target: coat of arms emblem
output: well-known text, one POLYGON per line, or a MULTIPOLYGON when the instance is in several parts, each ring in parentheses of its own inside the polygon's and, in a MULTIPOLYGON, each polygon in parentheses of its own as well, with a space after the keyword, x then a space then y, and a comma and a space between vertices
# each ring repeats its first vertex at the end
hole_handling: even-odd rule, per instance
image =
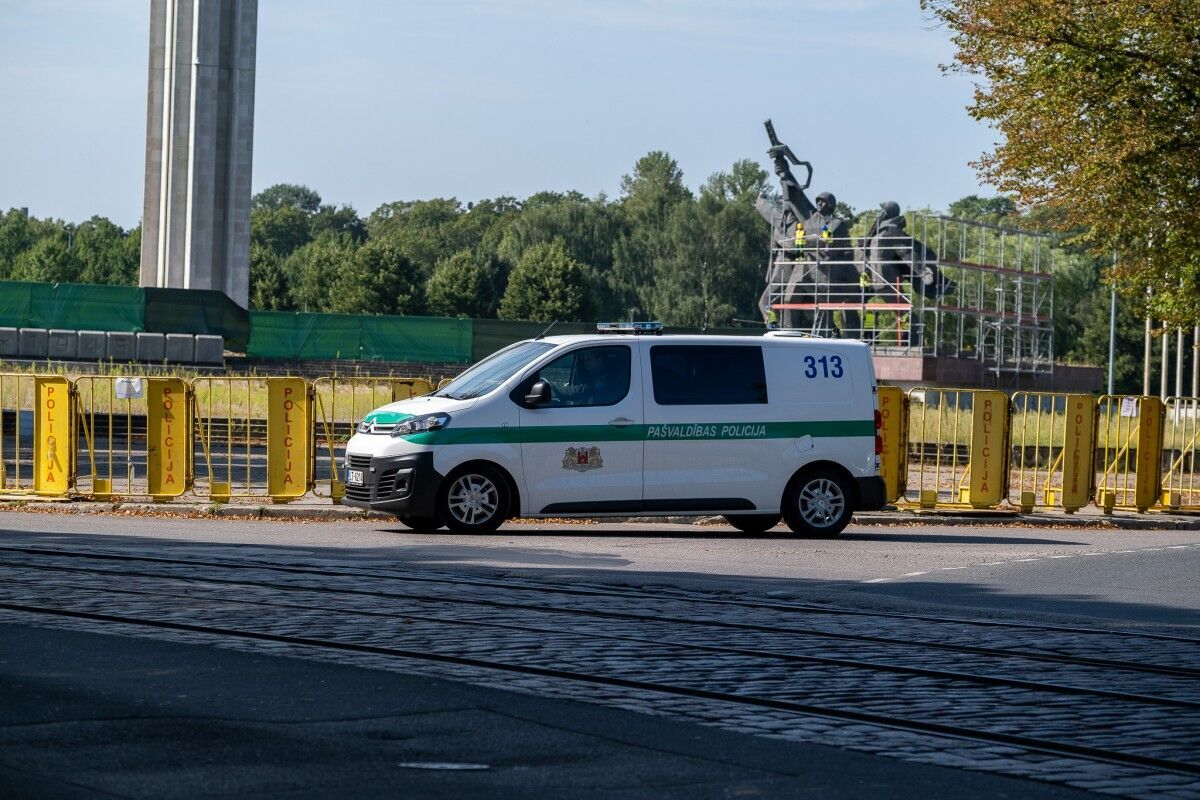
POLYGON ((573 470, 583 472, 603 467, 603 459, 599 448, 594 446, 589 447, 566 447, 562 465, 563 469, 573 470))

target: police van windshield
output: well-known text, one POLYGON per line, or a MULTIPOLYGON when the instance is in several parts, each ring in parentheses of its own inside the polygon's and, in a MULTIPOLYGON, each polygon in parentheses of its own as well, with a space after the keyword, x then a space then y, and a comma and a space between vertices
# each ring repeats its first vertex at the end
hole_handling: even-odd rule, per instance
POLYGON ((543 341, 526 341, 514 344, 488 357, 463 373, 446 386, 435 392, 435 396, 441 396, 453 399, 467 399, 481 396, 490 392, 542 354, 557 346, 543 341))

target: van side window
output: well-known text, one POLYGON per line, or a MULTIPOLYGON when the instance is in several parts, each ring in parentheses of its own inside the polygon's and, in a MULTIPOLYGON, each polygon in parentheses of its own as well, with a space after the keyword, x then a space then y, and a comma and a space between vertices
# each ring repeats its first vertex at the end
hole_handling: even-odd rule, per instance
POLYGON ((540 406, 541 408, 601 406, 613 405, 624 399, 629 391, 631 371, 631 352, 628 346, 599 346, 579 349, 568 353, 550 362, 522 384, 524 392, 538 380, 548 383, 551 391, 551 401, 540 406))
POLYGON ((650 357, 655 401, 660 405, 766 404, 768 400, 762 348, 758 346, 655 345, 651 347, 650 357))

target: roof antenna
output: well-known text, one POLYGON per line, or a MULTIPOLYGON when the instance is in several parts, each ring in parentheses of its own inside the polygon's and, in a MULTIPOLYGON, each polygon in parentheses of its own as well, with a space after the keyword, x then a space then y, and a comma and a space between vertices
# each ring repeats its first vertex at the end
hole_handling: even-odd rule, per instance
POLYGON ((559 321, 557 320, 552 321, 548 327, 542 331, 543 332, 536 337, 535 336, 535 340, 542 340, 557 323, 559 321))

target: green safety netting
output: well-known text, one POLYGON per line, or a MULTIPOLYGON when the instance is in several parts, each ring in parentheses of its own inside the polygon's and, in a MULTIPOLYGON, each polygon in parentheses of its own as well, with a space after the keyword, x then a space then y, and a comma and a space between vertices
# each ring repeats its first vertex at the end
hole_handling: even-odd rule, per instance
POLYGON ((1 281, 0 286, 0 325, 7 327, 23 327, 55 329, 113 331, 144 331, 144 291, 136 287, 78 284, 1 281))
POLYGON ((305 358, 330 359, 360 359, 360 342, 358 318, 353 315, 342 315, 288 312, 251 311, 249 315, 251 329, 247 352, 249 357, 298 359, 305 358))
POLYGON ((247 355, 258 358, 317 359, 359 359, 404 362, 452 363, 466 364, 471 360, 471 319, 299 313, 295 312, 250 312, 251 332, 247 355))
POLYGON ((402 317, 390 316, 360 316, 361 324, 362 358, 374 360, 465 364, 470 362, 472 353, 472 320, 463 318, 402 317))
POLYGON ((227 349, 237 351, 245 351, 250 337, 250 315, 221 291, 166 288, 145 288, 144 330, 152 332, 222 335, 227 349))
MULTIPOLYGON (((477 319, 474 323, 474 334, 471 349, 472 361, 477 361, 515 342, 536 337, 548 329, 550 323, 505 320, 477 319)), ((553 325, 548 335, 560 335, 593 333, 597 330, 595 324, 559 322, 553 325)))

